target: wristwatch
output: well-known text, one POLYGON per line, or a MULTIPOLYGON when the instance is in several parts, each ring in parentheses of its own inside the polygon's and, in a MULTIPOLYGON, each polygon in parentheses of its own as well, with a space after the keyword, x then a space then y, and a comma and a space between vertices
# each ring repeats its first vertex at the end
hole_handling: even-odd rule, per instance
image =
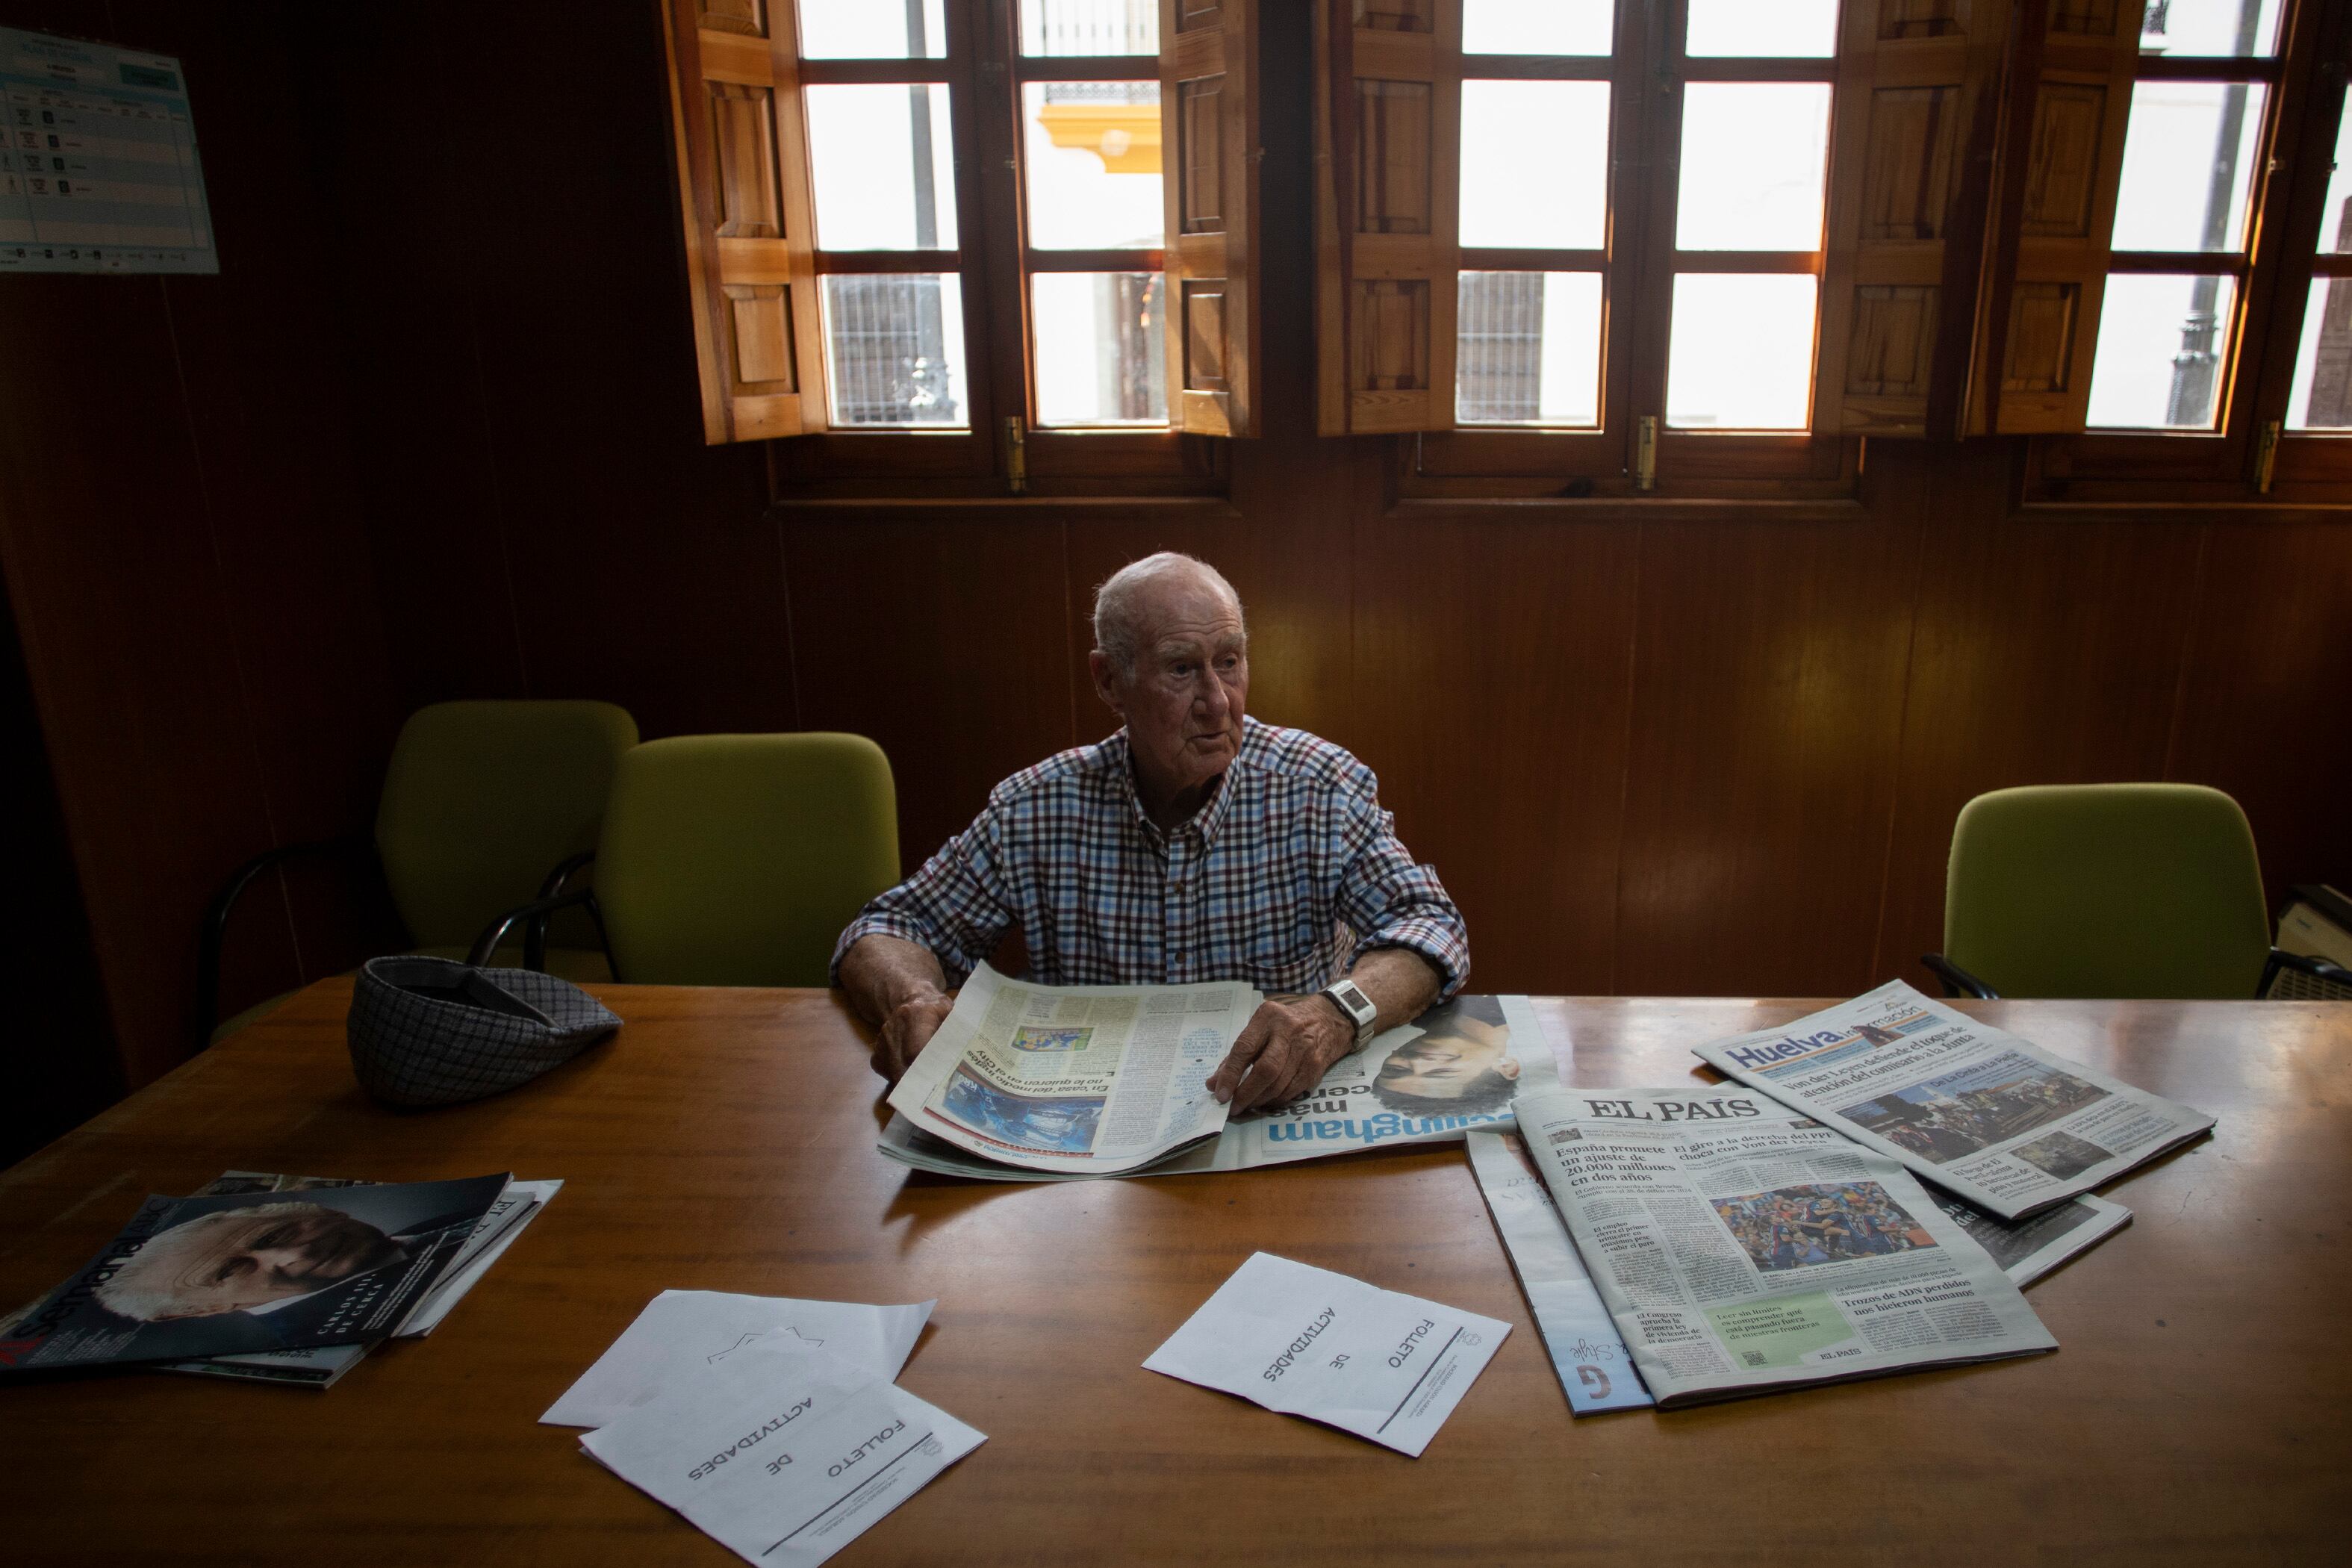
POLYGON ((1353 982, 1342 979, 1325 988, 1318 994, 1330 1000, 1350 1022, 1355 1031, 1354 1047, 1360 1047, 1373 1034, 1379 1008, 1353 982))

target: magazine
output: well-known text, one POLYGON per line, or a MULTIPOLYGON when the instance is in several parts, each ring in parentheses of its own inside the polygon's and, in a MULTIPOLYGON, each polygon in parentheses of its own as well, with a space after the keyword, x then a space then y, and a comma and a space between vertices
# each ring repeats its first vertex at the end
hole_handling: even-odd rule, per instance
POLYGON ((379 1339, 394 1331, 446 1273, 511 1178, 503 1174, 450 1181, 309 1189, 294 1194, 247 1191, 203 1197, 148 1197, 130 1224, 75 1276, 0 1329, 0 1376, 71 1367, 302 1349, 379 1339))
MULTIPOLYGON (((1652 1401, 1528 1150, 1517 1133, 1476 1131, 1467 1136, 1469 1160, 1575 1415, 1651 1405, 1652 1401)), ((2112 1234, 2132 1219, 2129 1209, 2095 1196, 2082 1196, 2019 1222, 2007 1222, 1932 1186, 1927 1194, 1985 1249, 2011 1280, 2022 1289, 2112 1234)), ((1633 1112, 1688 1122, 1720 1107, 1743 1119, 1820 1125, 1744 1087, 1687 1084, 1664 1089, 1581 1089, 1569 1091, 1583 1097, 1591 1115, 1622 1115, 1633 1112)))
POLYGON ((887 1102, 918 1130, 969 1153, 1020 1169, 1104 1175, 1132 1171, 1216 1136, 1226 1123, 1227 1107, 1209 1093, 1205 1083, 1263 1000, 1258 992, 1242 981, 1162 986, 1043 986, 1007 979, 982 963, 961 988, 952 1011, 890 1092, 887 1102))
MULTIPOLYGON (((529 1181, 514 1180, 475 1227, 443 1279, 417 1302, 393 1337, 421 1338, 432 1331, 562 1186, 562 1180, 529 1181)), ((330 1387, 381 1342, 358 1342, 342 1344, 198 1358, 160 1363, 158 1370, 319 1389, 330 1387)), ((299 1190, 380 1184, 358 1179, 296 1176, 263 1173, 228 1172, 194 1195, 299 1190)))
POLYGON ((2055 1349, 2055 1342, 1990 1256, 1897 1163, 1808 1119, 1776 1118, 1705 1086, 1651 1094, 1551 1089, 1517 1100, 1519 1130, 1645 1385, 1660 1407, 2055 1349))
POLYGON ((1229 1121, 1213 1142, 1198 1143, 1143 1169, 1117 1173, 1042 1171, 1012 1167, 981 1158, 921 1131, 903 1115, 893 1115, 877 1146, 883 1154, 920 1170, 969 1178, 1024 1182, 1087 1179, 1101 1174, 1165 1175, 1241 1170, 1386 1147, 1460 1141, 1470 1128, 1513 1126, 1510 1102, 1513 1092, 1556 1080, 1549 1047, 1525 996, 1462 995, 1376 1037, 1333 1065, 1315 1089, 1296 1101, 1229 1121))
POLYGON ((1746 1034, 1697 1047, 1696 1054, 1721 1071, 1831 1126, 2002 1218, 2014 1220, 2094 1188, 2212 1128, 2213 1117, 2132 1087, 1932 1001, 1899 981, 1778 1029, 1746 1034))

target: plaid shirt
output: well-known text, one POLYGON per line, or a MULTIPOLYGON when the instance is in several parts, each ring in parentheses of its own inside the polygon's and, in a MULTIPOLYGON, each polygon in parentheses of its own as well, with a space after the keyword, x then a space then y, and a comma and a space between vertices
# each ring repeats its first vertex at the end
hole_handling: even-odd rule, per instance
POLYGON ((1458 991, 1470 967, 1465 924, 1430 867, 1416 864, 1394 835, 1392 816, 1379 806, 1374 773, 1344 750, 1305 731, 1245 721, 1242 748, 1210 801, 1189 821, 1165 832, 1148 820, 1136 794, 1126 732, 1058 754, 999 784, 976 822, 947 843, 911 878, 872 900, 841 934, 832 961, 835 984, 842 957, 857 940, 878 931, 922 945, 940 958, 950 986, 959 985, 1016 922, 1023 930, 1034 982, 1049 984, 1177 984, 1240 978, 1268 993, 1310 994, 1331 983, 1369 949, 1402 946, 1428 959, 1443 975, 1443 997, 1458 991))

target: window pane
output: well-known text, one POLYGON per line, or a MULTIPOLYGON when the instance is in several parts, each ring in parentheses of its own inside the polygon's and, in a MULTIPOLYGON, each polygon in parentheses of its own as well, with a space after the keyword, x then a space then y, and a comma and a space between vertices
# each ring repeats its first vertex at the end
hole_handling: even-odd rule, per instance
POLYGON ((2143 81, 2134 87, 2112 247, 2120 250, 2232 251, 2245 248, 2250 195, 2268 89, 2262 84, 2143 81))
POLYGON ((1462 87, 1460 243, 1465 246, 1599 249, 1605 242, 1611 87, 1604 81, 1466 80, 1462 87))
POLYGON ((1682 249, 1818 250, 1822 243, 1823 201, 1831 90, 1827 83, 1693 83, 1685 89, 1677 244, 1682 249))
MULTIPOLYGON (((1076 56, 1158 55, 1159 0, 1021 0, 1021 47, 1024 55, 1034 57, 1076 56)), ((882 0, 848 0, 860 5, 877 4, 882 0)))
POLYGON ((948 87, 933 85, 816 85, 804 88, 818 247, 827 249, 952 249, 957 246, 952 139, 948 87))
POLYGON ((1608 55, 1612 50, 1614 0, 1465 0, 1463 47, 1464 53, 1582 56, 1608 55))
POLYGON ((1667 424, 1673 427, 1746 430, 1801 430, 1808 426, 1817 303, 1816 279, 1806 274, 1680 274, 1675 279, 1667 382, 1667 424))
POLYGON ((1157 82, 1028 82, 1024 90, 1030 245, 1040 249, 1127 249, 1160 247, 1164 231, 1160 114, 1157 82))
POLYGON ((1833 0, 1690 0, 1686 55, 1693 57, 1830 58, 1835 54, 1839 3, 1833 0))
POLYGON ((962 428, 968 422, 961 281, 958 274, 834 275, 824 277, 823 312, 834 425, 840 426, 912 426, 962 428))
POLYGON ((2352 102, 2348 102, 2341 121, 2334 151, 2334 171, 2327 187, 2318 242, 2319 251, 2340 253, 2352 251, 2352 102))
POLYGON ((2266 56, 2274 53, 2281 9, 2280 0, 2150 0, 2142 21, 2141 53, 2225 57, 2266 56))
POLYGON ((2215 425, 2220 379, 2228 361, 2235 284, 2229 277, 2110 274, 2106 281, 2090 389, 2087 424, 2095 427, 2210 430, 2215 425))
POLYGON ((1037 273, 1032 277, 1037 411, 1040 426, 1164 426, 1167 422, 1162 276, 1155 272, 1037 273))
MULTIPOLYGON (((945 58, 944 0, 918 0, 911 5, 905 0, 799 0, 800 52, 803 58, 945 58)), ((793 0, 768 0, 772 6, 791 4, 793 0)))
POLYGON ((1458 295, 1456 421, 1463 424, 1517 424, 1591 428, 1598 426, 1603 288, 1601 273, 1462 272, 1458 295))
POLYGON ((2311 286, 2290 399, 2287 427, 2295 430, 2352 430, 2352 279, 2319 279, 2311 286))

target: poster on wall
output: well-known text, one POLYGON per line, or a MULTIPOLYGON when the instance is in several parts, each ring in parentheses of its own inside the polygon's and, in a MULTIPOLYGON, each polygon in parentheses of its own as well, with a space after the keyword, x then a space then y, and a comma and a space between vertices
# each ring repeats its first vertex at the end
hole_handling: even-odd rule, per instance
POLYGON ((0 272, 217 273, 219 269, 182 66, 177 58, 0 26, 0 272))

